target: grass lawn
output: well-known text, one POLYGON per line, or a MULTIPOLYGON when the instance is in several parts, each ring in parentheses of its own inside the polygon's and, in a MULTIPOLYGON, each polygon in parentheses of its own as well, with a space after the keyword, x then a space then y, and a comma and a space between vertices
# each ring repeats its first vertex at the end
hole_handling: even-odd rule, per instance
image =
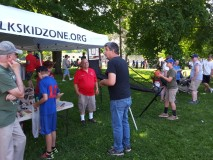
MULTIPOLYGON (((191 99, 191 95, 184 93, 177 93, 177 115, 179 116, 179 120, 175 121, 170 121, 157 117, 163 111, 164 105, 160 100, 160 97, 157 98, 146 112, 140 118, 139 116, 142 111, 155 95, 151 93, 140 92, 132 90, 132 97, 133 103, 131 107, 134 116, 138 127, 138 131, 135 130, 131 116, 129 114, 129 119, 131 130, 131 139, 132 151, 126 154, 122 157, 112 157, 105 152, 112 146, 113 142, 111 126, 111 122, 108 91, 106 87, 102 88, 102 94, 103 100, 101 104, 100 96, 96 96, 97 104, 97 110, 94 114, 95 119, 98 120, 96 124, 87 123, 86 126, 81 126, 79 113, 77 105, 77 98, 74 91, 73 81, 62 82, 62 76, 55 76, 61 91, 65 93, 61 100, 70 101, 74 103, 74 108, 69 110, 69 132, 66 136, 64 119, 59 117, 58 119, 57 138, 57 146, 59 153, 55 155, 55 160, 109 160, 114 159, 137 160, 208 160, 213 159, 213 154, 212 150, 213 146, 213 141, 212 137, 213 129, 213 96, 210 92, 205 94, 203 86, 200 87, 198 96, 200 101, 199 105, 192 105, 187 103, 191 99)), ((38 139, 33 138, 31 130, 31 121, 26 121, 24 125, 24 130, 27 137, 27 143, 25 153, 25 160, 38 160, 44 149, 45 141, 44 137, 40 135, 38 139)), ((132 77, 143 83, 148 87, 151 88, 151 83, 131 71, 130 72, 132 77)), ((137 71, 148 80, 152 71, 148 70, 142 70, 138 69, 137 71)), ((71 69, 72 76, 76 69, 71 69)), ((59 115, 66 114, 63 110, 59 115)))

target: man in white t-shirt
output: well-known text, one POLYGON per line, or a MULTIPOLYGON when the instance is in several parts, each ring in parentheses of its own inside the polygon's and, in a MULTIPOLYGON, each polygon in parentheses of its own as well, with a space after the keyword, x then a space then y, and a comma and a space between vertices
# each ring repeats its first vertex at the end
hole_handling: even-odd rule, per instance
POLYGON ((211 77, 211 74, 213 70, 213 66, 212 55, 209 55, 207 60, 203 60, 202 62, 203 70, 203 80, 202 82, 205 87, 205 91, 210 91, 212 93, 213 91, 213 87, 212 89, 209 85, 211 77))

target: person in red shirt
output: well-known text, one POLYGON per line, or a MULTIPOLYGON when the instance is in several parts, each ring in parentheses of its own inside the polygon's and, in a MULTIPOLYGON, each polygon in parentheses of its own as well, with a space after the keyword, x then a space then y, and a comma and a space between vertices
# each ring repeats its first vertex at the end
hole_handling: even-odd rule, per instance
POLYGON ((89 67, 89 63, 87 59, 82 59, 81 64, 80 63, 81 67, 79 70, 77 70, 74 76, 74 85, 75 91, 78 96, 78 105, 80 113, 81 121, 84 126, 86 122, 85 119, 85 110, 87 109, 89 113, 89 122, 95 123, 96 121, 93 117, 93 113, 96 109, 95 94, 99 94, 99 92, 96 74, 94 70, 90 68, 89 67))
POLYGON ((35 69, 40 68, 38 67, 42 66, 43 63, 45 63, 41 60, 40 59, 39 54, 37 53, 33 55, 36 57, 36 64, 35 69))
POLYGON ((37 61, 35 56, 33 55, 32 51, 27 51, 28 55, 26 57, 26 77, 25 77, 28 82, 28 86, 32 88, 34 88, 32 81, 32 76, 36 67, 36 61, 37 61))

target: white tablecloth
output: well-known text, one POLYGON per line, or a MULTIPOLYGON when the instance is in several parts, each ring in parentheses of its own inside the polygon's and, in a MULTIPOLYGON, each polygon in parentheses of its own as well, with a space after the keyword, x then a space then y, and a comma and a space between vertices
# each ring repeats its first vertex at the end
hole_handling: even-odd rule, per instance
MULTIPOLYGON (((19 122, 25 121, 31 119, 32 119, 32 112, 30 113, 28 112, 32 111, 33 107, 34 106, 26 106, 28 113, 23 110, 21 112, 23 113, 21 117, 19 113, 18 116, 17 114, 19 122)), ((68 109, 74 107, 73 103, 72 102, 62 101, 58 101, 57 104, 57 112, 68 109), (65 105, 62 105, 63 104, 65 105)))

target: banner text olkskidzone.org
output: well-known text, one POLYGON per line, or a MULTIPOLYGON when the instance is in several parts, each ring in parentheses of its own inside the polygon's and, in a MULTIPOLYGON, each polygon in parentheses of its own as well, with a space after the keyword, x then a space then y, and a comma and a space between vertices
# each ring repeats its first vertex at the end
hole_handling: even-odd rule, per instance
POLYGON ((59 39, 66 40, 81 41, 85 42, 87 41, 86 36, 87 35, 83 35, 74 33, 70 33, 62 31, 58 31, 52 30, 45 28, 36 27, 22 24, 18 23, 15 23, 7 22, 7 26, 6 24, 3 28, 3 23, 4 22, 0 21, 0 30, 6 30, 6 31, 22 33, 33 35, 37 35, 45 37, 57 38, 59 39))

